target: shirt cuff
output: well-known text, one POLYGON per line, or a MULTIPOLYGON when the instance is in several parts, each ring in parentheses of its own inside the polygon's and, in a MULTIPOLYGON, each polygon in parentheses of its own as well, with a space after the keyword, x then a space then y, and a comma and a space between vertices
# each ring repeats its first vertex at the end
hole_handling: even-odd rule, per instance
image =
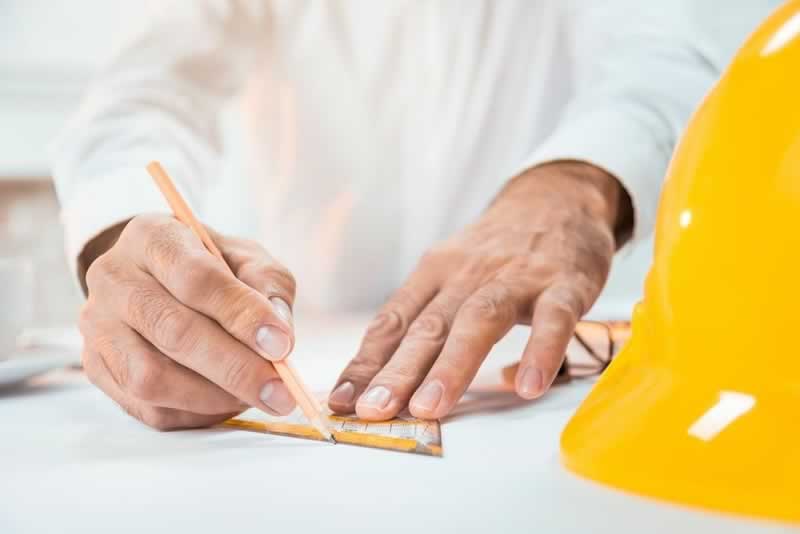
POLYGON ((520 167, 520 172, 542 164, 561 160, 574 160, 586 162, 604 170, 617 178, 630 196, 634 212, 634 223, 632 243, 648 235, 653 227, 662 182, 672 149, 667 143, 658 143, 653 134, 643 125, 623 114, 608 109, 583 114, 566 122, 553 133, 520 167))
POLYGON ((78 257, 89 242, 110 227, 144 213, 153 212, 162 212, 171 213, 167 203, 145 170, 136 168, 120 169, 106 174, 101 178, 82 179, 79 186, 70 191, 70 198, 63 204, 60 217, 65 230, 65 245, 69 267, 73 274, 77 276, 78 257))

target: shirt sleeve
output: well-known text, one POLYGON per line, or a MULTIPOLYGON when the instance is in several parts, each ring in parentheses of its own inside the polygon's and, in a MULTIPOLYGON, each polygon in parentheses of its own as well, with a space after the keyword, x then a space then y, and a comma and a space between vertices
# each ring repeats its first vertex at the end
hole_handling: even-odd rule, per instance
POLYGON ((219 128, 220 116, 224 105, 243 84, 268 25, 265 2, 184 0, 161 3, 146 29, 137 33, 93 82, 81 106, 51 148, 54 181, 60 204, 69 264, 75 270, 78 256, 89 241, 107 228, 144 212, 169 210, 144 168, 152 159, 161 161, 193 208, 202 213, 206 187, 212 177, 216 176, 222 143, 219 128))
POLYGON ((572 61, 569 68, 575 91, 558 126, 521 166, 525 169, 548 162, 567 159, 584 161, 602 168, 616 177, 630 194, 634 208, 634 240, 647 234, 652 230, 662 182, 672 151, 689 117, 748 34, 780 2, 773 0, 750 0, 733 3, 722 0, 674 0, 659 2, 642 2, 638 0, 612 0, 604 2, 583 3, 566 17, 565 27, 572 61))

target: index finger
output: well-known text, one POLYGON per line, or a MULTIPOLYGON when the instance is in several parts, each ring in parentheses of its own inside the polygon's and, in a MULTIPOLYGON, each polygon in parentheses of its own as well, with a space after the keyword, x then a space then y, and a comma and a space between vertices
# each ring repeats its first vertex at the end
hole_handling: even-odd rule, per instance
POLYGON ((423 263, 409 278, 402 288, 396 291, 373 320, 367 331, 355 356, 341 374, 330 396, 328 403, 331 409, 339 413, 353 413, 358 398, 370 382, 392 357, 406 334, 410 325, 437 293, 439 286, 438 278, 423 263))
MULTIPOLYGON (((283 310, 278 308, 262 293, 244 283, 233 274, 224 262, 211 254, 189 228, 176 220, 171 219, 138 222, 144 229, 135 241, 138 251, 136 255, 138 265, 151 274, 173 296, 181 303, 215 321, 226 331, 264 358, 271 360, 280 360, 290 353, 294 343, 293 327, 284 317, 283 310)), ((293 278, 283 268, 275 264, 268 264, 265 259, 262 272, 263 284, 284 287, 282 294, 294 294, 293 278)))

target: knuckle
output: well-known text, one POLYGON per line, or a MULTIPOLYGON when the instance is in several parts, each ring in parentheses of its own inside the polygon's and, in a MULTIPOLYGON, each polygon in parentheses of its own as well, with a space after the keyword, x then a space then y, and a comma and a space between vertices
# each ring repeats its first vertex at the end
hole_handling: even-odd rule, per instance
POLYGON ((100 287, 107 278, 114 277, 119 270, 110 253, 106 252, 95 259, 88 268, 85 275, 87 287, 89 290, 90 294, 100 287))
POLYGON ((148 243, 160 232, 165 228, 178 223, 175 219, 167 215, 155 213, 149 213, 136 216, 126 224, 120 236, 120 241, 125 241, 129 240, 141 243, 148 243))
POLYGON ((458 362, 451 359, 442 359, 436 363, 435 377, 443 384, 445 392, 453 392, 464 389, 468 386, 471 377, 469 369, 472 365, 467 365, 463 362, 458 362))
POLYGON ((107 375, 119 386, 124 388, 129 379, 129 359, 128 354, 119 348, 117 339, 113 334, 105 332, 92 337, 86 344, 89 350, 93 352, 90 358, 90 362, 93 367, 93 372, 99 375, 107 375))
POLYGON ((455 285, 468 286, 472 285, 475 281, 486 281, 496 271, 497 265, 502 259, 476 254, 474 255, 465 255, 458 264, 458 271, 451 281, 455 285))
POLYGON ((572 275, 570 285, 573 289, 575 296, 580 302, 582 312, 588 311, 589 304, 591 303, 602 290, 604 282, 596 277, 580 270, 572 275))
POLYGON ((439 272, 445 267, 456 263, 460 263, 463 258, 462 254, 459 250, 445 242, 434 245, 422 255, 417 265, 417 270, 427 270, 435 273, 439 272))
POLYGON ((128 231, 128 233, 138 235, 136 236, 146 235, 164 222, 166 216, 153 213, 149 213, 147 214, 142 214, 135 217, 127 224, 124 231, 128 231))
POLYGON ((141 362, 137 365, 129 365, 126 373, 124 386, 126 390, 131 396, 143 401, 150 402, 157 400, 160 390, 160 384, 162 376, 162 370, 158 365, 151 362, 141 362))
POLYGON ((210 287, 214 287, 214 278, 220 274, 217 267, 205 253, 186 253, 176 260, 180 265, 173 270, 175 274, 171 281, 171 290, 177 299, 190 305, 199 303, 208 292, 210 287))
POLYGON ((156 430, 164 432, 177 429, 179 428, 179 423, 172 413, 166 409, 155 407, 145 407, 139 410, 127 409, 129 414, 156 430))
POLYGON ((425 374, 427 368, 420 368, 417 362, 409 361, 411 362, 403 362, 393 363, 385 368, 380 374, 380 380, 384 383, 398 385, 417 384, 425 374))
POLYGON ((366 334, 367 339, 373 341, 396 341, 404 335, 409 329, 409 321, 406 310, 413 310, 421 308, 421 304, 419 296, 409 289, 403 287, 396 290, 389 301, 369 325, 366 334))
POLYGON ((528 255, 525 255, 514 258, 509 262, 506 270, 517 277, 528 278, 543 281, 550 279, 557 270, 557 266, 555 262, 549 261, 543 261, 540 256, 528 255))
POLYGON ((555 262, 526 257, 519 257, 508 262, 497 274, 496 280, 499 284, 504 286, 511 292, 530 301, 544 289, 552 285, 558 271, 558 267, 555 262))
POLYGON ((409 328, 408 335, 413 338, 438 343, 444 343, 450 328, 450 324, 445 314, 438 311, 431 310, 424 313, 413 322, 409 328))
POLYGON ((176 308, 169 306, 163 306, 161 312, 154 315, 154 329, 156 338, 168 351, 185 352, 194 345, 193 326, 193 321, 187 318, 176 308))
POLYGON ((254 373, 250 373, 250 367, 245 359, 239 358, 230 358, 225 368, 222 379, 225 385, 224 389, 233 392, 240 392, 244 390, 248 379, 254 373))
POLYGON ((579 318, 583 313, 583 304, 580 298, 577 297, 576 293, 570 290, 561 289, 551 291, 548 298, 549 306, 553 313, 557 314, 563 319, 570 320, 579 318))
POLYGON ((420 258, 418 265, 421 268, 432 268, 438 266, 441 261, 442 256, 445 254, 443 249, 441 245, 436 245, 424 253, 420 258))
POLYGON ((363 354, 359 354, 352 360, 342 375, 342 376, 359 383, 369 382, 382 367, 382 362, 363 354))
POLYGON ((478 322, 501 323, 509 322, 515 319, 514 308, 508 305, 509 300, 496 292, 495 294, 479 293, 475 294, 465 305, 463 310, 465 317, 469 320, 478 322))
POLYGON ((296 290, 296 281, 293 275, 289 271, 282 267, 274 265, 268 269, 268 279, 279 288, 283 289, 285 293, 289 294, 290 298, 294 297, 296 290))
POLYGON ((368 327, 365 337, 371 340, 386 339, 395 339, 400 337, 406 329, 406 322, 401 314, 395 310, 389 309, 380 312, 373 320, 368 327))
POLYGON ((391 303, 388 307, 397 311, 398 315, 402 318, 403 316, 402 310, 406 310, 417 309, 422 303, 420 300, 420 296, 414 291, 406 287, 401 287, 395 291, 391 299, 391 303))
POLYGON ((254 241, 237 237, 216 233, 213 236, 218 245, 224 252, 226 258, 237 276, 246 266, 263 262, 266 260, 271 260, 271 256, 265 251, 261 245, 254 241))
POLYGON ((177 230, 175 220, 162 220, 159 222, 153 223, 143 237, 145 257, 151 261, 172 266, 176 264, 184 252, 186 248, 181 235, 177 230))
POLYGON ((140 288, 130 293, 128 308, 128 313, 132 323, 140 326, 148 338, 167 352, 183 352, 190 348, 195 342, 193 333, 194 327, 192 319, 181 309, 167 302, 154 290, 140 288))
POLYGON ((80 308, 78 319, 78 327, 80 332, 85 339, 90 336, 93 331, 94 320, 94 314, 93 310, 94 306, 94 302, 92 298, 89 298, 80 308))
POLYGON ((248 289, 242 286, 227 285, 216 288, 213 298, 214 308, 220 310, 221 324, 227 331, 240 336, 249 336, 255 329, 265 314, 265 305, 261 299, 254 298, 254 294, 248 289))
POLYGON ((261 263, 246 263, 241 267, 237 273, 237 277, 252 287, 271 296, 279 296, 283 298, 290 304, 293 302, 296 291, 296 281, 293 275, 284 267, 276 263, 261 263))
POLYGON ((600 273, 606 276, 610 270, 614 255, 613 253, 615 245, 613 234, 610 234, 610 242, 603 243, 602 237, 597 239, 597 244, 590 244, 580 249, 581 256, 579 262, 585 269, 600 273))

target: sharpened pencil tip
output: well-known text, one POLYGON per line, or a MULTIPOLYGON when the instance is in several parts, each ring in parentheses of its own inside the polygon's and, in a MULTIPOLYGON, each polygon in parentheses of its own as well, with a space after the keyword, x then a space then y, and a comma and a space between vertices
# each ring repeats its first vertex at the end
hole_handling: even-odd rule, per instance
POLYGON ((324 440, 333 443, 337 443, 330 430, 321 418, 315 418, 311 423, 322 436, 324 440))

